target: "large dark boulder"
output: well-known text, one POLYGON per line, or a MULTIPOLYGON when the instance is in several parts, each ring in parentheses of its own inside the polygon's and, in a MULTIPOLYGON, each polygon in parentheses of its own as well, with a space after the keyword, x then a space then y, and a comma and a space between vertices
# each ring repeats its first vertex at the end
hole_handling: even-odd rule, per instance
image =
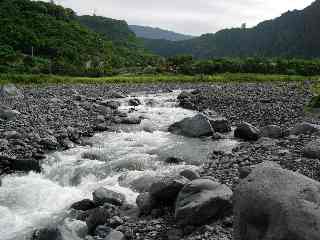
POLYGON ((236 189, 234 195, 234 240, 262 240, 266 239, 279 240, 315 240, 319 239, 320 233, 320 183, 300 174, 287 170, 282 169, 280 166, 273 163, 264 163, 258 165, 247 178, 243 179, 236 189))
POLYGON ((214 131, 210 123, 210 121, 208 117, 202 114, 197 114, 196 116, 188 118, 186 118, 179 122, 175 123, 174 124, 170 126, 168 130, 172 133, 189 137, 195 137, 212 136, 214 132, 214 131))
POLYGON ((209 179, 198 179, 191 182, 184 187, 179 194, 176 202, 175 213, 175 218, 178 224, 183 226, 190 225, 201 225, 209 223, 211 219, 216 219, 225 215, 230 214, 232 206, 231 202, 232 194, 232 190, 225 185, 213 181, 209 179))
POLYGON ((62 235, 59 229, 55 228, 44 228, 42 229, 36 230, 33 234, 31 239, 34 240, 63 240, 62 235))
POLYGON ((133 99, 129 99, 129 106, 137 106, 141 105, 141 104, 140 100, 136 98, 131 98, 133 99))
POLYGON ((78 202, 73 203, 71 206, 71 208, 77 210, 86 211, 92 209, 96 207, 96 205, 92 200, 88 199, 84 199, 78 202))
POLYGON ((178 175, 179 176, 165 177, 161 178, 160 180, 156 182, 151 185, 149 190, 151 197, 157 201, 159 203, 166 205, 173 205, 180 191, 186 184, 190 182, 188 179, 182 176, 178 175))
POLYGON ((209 120, 211 125, 215 132, 222 133, 226 133, 232 131, 231 126, 229 122, 226 118, 221 117, 218 117, 214 118, 210 118, 209 120))
POLYGON ((108 220, 111 217, 110 214, 109 210, 102 207, 98 207, 100 208, 97 208, 90 210, 89 211, 88 217, 86 218, 86 222, 88 229, 89 234, 93 234, 98 226, 100 225, 104 225, 108 220))
POLYGON ((118 206, 122 206, 125 201, 125 197, 123 194, 115 192, 111 190, 106 189, 106 188, 101 187, 99 188, 93 192, 93 200, 95 204, 99 206, 104 204, 105 203, 109 203, 118 206))
POLYGON ((153 209, 157 206, 157 202, 156 201, 148 192, 144 192, 144 193, 139 194, 136 200, 136 202, 140 212, 140 214, 145 215, 146 215, 150 214, 153 209))
POLYGON ((255 141, 259 139, 260 137, 260 130, 252 125, 248 123, 244 122, 237 126, 236 130, 235 128, 234 136, 237 138, 239 138, 248 141, 255 141))

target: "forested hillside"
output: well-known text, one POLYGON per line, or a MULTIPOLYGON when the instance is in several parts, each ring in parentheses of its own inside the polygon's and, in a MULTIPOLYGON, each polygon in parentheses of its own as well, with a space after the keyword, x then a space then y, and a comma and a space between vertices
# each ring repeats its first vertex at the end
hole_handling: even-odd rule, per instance
MULTIPOLYGON (((154 56, 137 47, 136 39, 133 33, 128 30, 130 32, 129 36, 122 34, 118 21, 109 21, 107 25, 104 20, 105 28, 105 32, 97 31, 96 33, 94 28, 89 29, 81 23, 73 10, 64 8, 50 3, 40 2, 36 2, 28 0, 0 0, 0 72, 47 73, 78 75, 102 75, 111 73, 114 68, 149 65, 149 61, 153 61, 154 56)), ((83 17, 84 22, 88 17, 83 17)))
POLYGON ((130 29, 135 33, 137 37, 141 38, 150 39, 162 39, 172 41, 179 41, 188 40, 194 38, 193 36, 182 34, 171 31, 165 30, 158 28, 156 28, 145 26, 129 25, 130 29))
POLYGON ((270 57, 290 57, 311 58, 320 57, 320 0, 316 0, 313 4, 301 11, 296 10, 285 13, 278 18, 260 23, 256 27, 248 29, 242 29, 238 28, 232 29, 227 29, 220 31, 215 34, 207 34, 200 37, 185 41, 175 42, 145 39, 145 46, 157 54, 165 56, 171 56, 179 54, 190 54, 197 58, 228 57, 245 57, 249 56, 270 57))

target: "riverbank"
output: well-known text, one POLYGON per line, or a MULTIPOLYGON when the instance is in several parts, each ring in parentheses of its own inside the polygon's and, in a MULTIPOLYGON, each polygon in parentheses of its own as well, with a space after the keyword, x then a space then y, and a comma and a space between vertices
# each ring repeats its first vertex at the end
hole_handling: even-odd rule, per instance
MULTIPOLYGON (((7 96, 0 99, 9 109, 20 112, 10 120, 0 120, 0 139, 2 150, 3 163, 14 159, 21 160, 38 160, 45 157, 48 152, 70 148, 74 145, 88 145, 86 138, 99 131, 115 131, 118 124, 122 122, 127 123, 131 121, 137 123, 138 119, 128 118, 129 107, 126 111, 119 110, 116 102, 120 102, 123 97, 130 95, 130 99, 134 99, 138 92, 156 93, 163 92, 168 93, 176 89, 194 89, 189 98, 190 106, 197 110, 207 110, 214 111, 228 119, 233 126, 245 121, 262 128, 270 124, 279 125, 285 132, 290 128, 304 121, 320 123, 318 119, 311 116, 304 111, 306 105, 312 97, 312 83, 306 82, 246 83, 195 84, 187 83, 182 84, 168 83, 160 84, 112 85, 76 85, 24 86, 18 89, 15 96, 7 96)), ((239 180, 239 167, 247 167, 266 160, 278 162, 286 168, 300 172, 316 180, 320 180, 320 167, 317 160, 311 160, 302 156, 301 150, 306 143, 317 138, 316 136, 303 136, 293 137, 289 136, 279 139, 262 139, 254 143, 243 143, 230 153, 216 152, 210 155, 208 161, 201 170, 201 176, 211 176, 233 188, 239 180)), ((129 239, 182 239, 219 239, 232 239, 232 218, 228 217, 214 223, 209 223, 201 228, 190 228, 180 229, 175 222, 171 209, 160 212, 155 212, 151 215, 139 218, 134 217, 128 218, 122 217, 123 222, 119 228, 129 239)), ((17 169, 8 169, 8 166, 3 166, 4 173, 13 172, 17 169)), ((131 136, 124 138, 128 141, 135 141, 131 136)), ((57 164, 57 174, 61 170, 57 164)))

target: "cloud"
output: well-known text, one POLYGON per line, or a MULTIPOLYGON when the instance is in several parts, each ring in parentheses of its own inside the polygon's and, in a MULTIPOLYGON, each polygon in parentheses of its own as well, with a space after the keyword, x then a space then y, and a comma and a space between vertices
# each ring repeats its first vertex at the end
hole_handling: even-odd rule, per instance
POLYGON ((98 15, 119 19, 124 19, 130 24, 144 25, 158 27, 184 33, 196 35, 209 32, 215 32, 223 28, 236 27, 240 27, 242 23, 247 23, 248 26, 253 26, 262 21, 274 18, 289 10, 298 9, 302 9, 312 3, 315 0, 226 0, 146 0, 56 0, 56 2, 65 6, 73 9, 79 14, 92 14, 95 10, 98 15))

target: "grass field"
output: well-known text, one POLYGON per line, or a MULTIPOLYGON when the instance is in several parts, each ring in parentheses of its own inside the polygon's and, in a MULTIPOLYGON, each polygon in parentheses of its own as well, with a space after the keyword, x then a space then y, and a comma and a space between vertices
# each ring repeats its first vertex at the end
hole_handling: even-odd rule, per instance
POLYGON ((181 75, 121 75, 117 76, 96 78, 82 77, 74 77, 50 75, 23 75, 1 74, 0 77, 0 84, 12 83, 25 85, 32 84, 100 84, 123 83, 121 84, 148 83, 167 83, 174 82, 172 83, 195 82, 244 82, 259 82, 292 81, 315 80, 319 80, 320 76, 309 77, 293 75, 276 75, 254 74, 238 74, 224 73, 226 74, 206 75, 189 76, 181 75))

